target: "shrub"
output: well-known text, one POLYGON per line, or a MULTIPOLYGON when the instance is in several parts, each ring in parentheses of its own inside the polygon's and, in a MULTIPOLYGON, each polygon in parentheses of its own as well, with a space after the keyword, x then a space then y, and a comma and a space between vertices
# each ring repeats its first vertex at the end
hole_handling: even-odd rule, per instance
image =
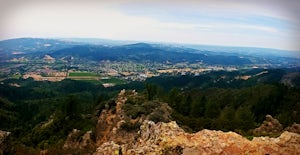
POLYGON ((128 121, 126 122, 121 125, 121 129, 128 131, 136 131, 140 129, 141 123, 137 122, 136 123, 132 123, 128 121))

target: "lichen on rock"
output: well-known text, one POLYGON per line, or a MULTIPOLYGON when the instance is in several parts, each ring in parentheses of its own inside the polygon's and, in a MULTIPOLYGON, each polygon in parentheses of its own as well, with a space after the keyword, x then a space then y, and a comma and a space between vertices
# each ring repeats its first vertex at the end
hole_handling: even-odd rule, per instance
POLYGON ((141 126, 138 138, 136 142, 124 144, 117 144, 113 141, 107 142, 98 147, 98 148, 94 155, 100 155, 115 152, 121 153, 126 155, 145 154, 182 154, 186 155, 195 154, 299 154, 300 140, 300 135, 295 133, 285 132, 279 137, 275 138, 263 137, 256 137, 251 141, 234 132, 226 132, 211 130, 203 130, 193 134, 187 133, 174 122, 164 123, 160 122, 155 124, 154 122, 145 120, 141 126))
POLYGON ((266 115, 266 118, 264 122, 257 128, 253 130, 253 134, 256 136, 269 136, 274 137, 279 136, 282 132, 283 128, 279 121, 276 119, 275 119, 270 115, 266 115))
MULTIPOLYGON (((157 155, 155 154, 174 155, 180 154, 187 155, 212 154, 300 154, 300 136, 299 134, 286 131, 280 135, 282 131, 282 126, 279 122, 268 115, 262 127, 258 128, 255 132, 260 132, 261 130, 273 133, 278 133, 280 136, 276 138, 262 137, 256 137, 251 141, 244 137, 234 132, 227 132, 204 129, 196 133, 187 133, 174 121, 156 122, 148 120, 151 113, 148 116, 138 117, 134 119, 126 115, 122 108, 126 100, 126 92, 122 91, 118 96, 116 102, 118 107, 115 114, 110 109, 103 110, 99 118, 97 127, 98 133, 97 144, 97 148, 93 155, 121 155, 135 155, 139 154, 141 155, 148 154, 157 155), (142 123, 137 130, 126 130, 124 129, 129 128, 137 122, 142 123)), ((169 111, 167 105, 160 104, 162 110, 167 112, 169 111)), ((136 95, 136 93, 129 93, 129 95, 136 95)), ((168 113, 164 117, 168 119, 168 113)))

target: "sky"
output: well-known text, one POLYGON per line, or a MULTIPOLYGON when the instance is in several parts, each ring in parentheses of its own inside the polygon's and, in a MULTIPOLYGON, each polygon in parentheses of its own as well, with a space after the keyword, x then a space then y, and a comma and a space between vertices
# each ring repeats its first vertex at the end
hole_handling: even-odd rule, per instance
POLYGON ((242 46, 270 48, 300 51, 300 0, 189 0, 111 0, 107 1, 101 0, 0 0, 0 40, 24 37, 63 38, 99 38, 119 40, 146 41, 171 43, 234 46, 242 46))

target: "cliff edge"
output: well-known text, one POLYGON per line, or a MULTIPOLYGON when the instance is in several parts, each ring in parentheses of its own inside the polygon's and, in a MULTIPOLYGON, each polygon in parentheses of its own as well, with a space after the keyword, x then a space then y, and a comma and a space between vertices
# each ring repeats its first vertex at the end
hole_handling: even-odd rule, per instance
MULTIPOLYGON (((196 133, 187 133, 173 121, 169 121, 168 123, 148 121, 147 116, 133 119, 127 116, 122 109, 122 105, 125 103, 126 99, 125 91, 121 91, 117 99, 115 112, 113 113, 109 110, 103 111, 98 120, 97 149, 94 155, 107 155, 111 154, 118 155, 154 154, 169 154, 175 155, 179 154, 188 155, 211 154, 300 154, 300 136, 299 134, 286 131, 276 138, 262 137, 256 137, 251 140, 249 140, 236 133, 211 130, 202 130, 196 133), (137 123, 141 123, 138 129, 128 131, 122 128, 125 122, 137 123)), ((130 94, 134 96, 134 92, 130 94)))

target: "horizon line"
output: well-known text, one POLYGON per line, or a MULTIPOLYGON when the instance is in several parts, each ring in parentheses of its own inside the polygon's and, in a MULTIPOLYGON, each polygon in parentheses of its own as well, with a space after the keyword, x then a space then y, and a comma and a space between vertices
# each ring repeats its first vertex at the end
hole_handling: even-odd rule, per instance
MULTIPOLYGON (((158 44, 171 44, 180 45, 185 46, 183 45, 191 46, 195 45, 202 46, 220 47, 229 48, 250 48, 255 49, 253 48, 260 49, 265 49, 281 51, 294 52, 300 52, 300 49, 298 50, 284 49, 268 47, 250 46, 244 45, 246 46, 240 45, 236 45, 238 46, 232 45, 213 44, 189 43, 183 43, 168 41, 158 41, 136 40, 129 40, 115 39, 96 37, 18 37, 14 38, 0 39, 1 42, 4 41, 18 39, 50 39, 54 40, 73 39, 94 39, 105 40, 114 42, 130 42, 139 43, 158 44)), ((79 41, 72 41, 75 42, 81 42, 79 41)), ((91 44, 93 44, 92 42, 91 44)))

